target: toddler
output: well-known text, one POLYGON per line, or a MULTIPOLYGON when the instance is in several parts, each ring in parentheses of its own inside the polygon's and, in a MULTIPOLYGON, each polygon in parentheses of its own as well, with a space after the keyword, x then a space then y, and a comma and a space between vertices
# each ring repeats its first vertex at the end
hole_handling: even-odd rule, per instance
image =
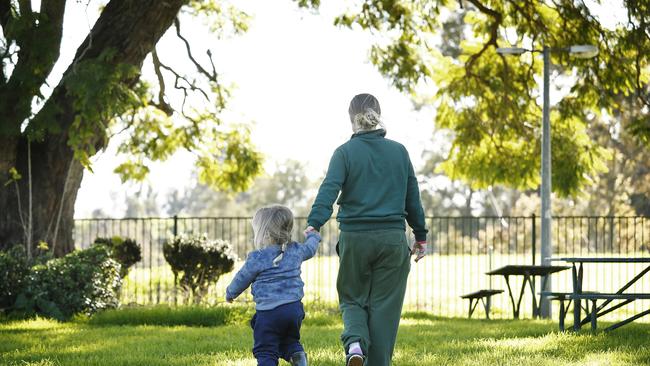
POLYGON ((279 357, 284 359, 294 366, 307 366, 307 356, 300 342, 300 328, 305 315, 302 302, 304 284, 301 278, 301 263, 315 255, 322 237, 314 229, 305 231, 305 240, 303 244, 291 241, 294 218, 292 212, 284 206, 273 205, 257 210, 252 221, 256 250, 249 254, 243 266, 226 289, 226 301, 231 302, 252 284, 252 293, 256 306, 256 312, 251 321, 254 338, 253 353, 257 360, 259 366, 277 366, 279 357))

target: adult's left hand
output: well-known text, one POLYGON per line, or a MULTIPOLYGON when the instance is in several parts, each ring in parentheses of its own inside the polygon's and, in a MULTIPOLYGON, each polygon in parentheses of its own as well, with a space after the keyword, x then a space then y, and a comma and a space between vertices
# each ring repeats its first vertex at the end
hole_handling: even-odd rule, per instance
POLYGON ((305 232, 303 232, 306 237, 308 233, 313 231, 318 233, 318 229, 317 231, 313 226, 309 226, 303 231, 305 232))
POLYGON ((421 259, 426 255, 426 251, 427 245, 426 241, 420 241, 415 243, 412 249, 411 254, 415 254, 416 255, 415 262, 417 262, 421 259))

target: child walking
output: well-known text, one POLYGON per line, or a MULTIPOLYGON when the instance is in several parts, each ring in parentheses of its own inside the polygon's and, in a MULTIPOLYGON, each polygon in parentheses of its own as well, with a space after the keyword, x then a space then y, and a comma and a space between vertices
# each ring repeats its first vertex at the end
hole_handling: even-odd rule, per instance
POLYGON ((251 321, 254 339, 253 353, 257 360, 259 366, 277 366, 279 358, 285 359, 293 366, 307 366, 307 356, 300 342, 300 328, 305 315, 302 302, 304 284, 301 278, 301 263, 315 255, 321 240, 319 233, 314 230, 305 231, 305 240, 303 244, 291 241, 294 218, 292 212, 286 207, 279 205, 273 205, 257 210, 252 221, 256 250, 250 253, 243 266, 226 289, 226 301, 231 302, 252 284, 252 293, 256 306, 256 312, 251 321))

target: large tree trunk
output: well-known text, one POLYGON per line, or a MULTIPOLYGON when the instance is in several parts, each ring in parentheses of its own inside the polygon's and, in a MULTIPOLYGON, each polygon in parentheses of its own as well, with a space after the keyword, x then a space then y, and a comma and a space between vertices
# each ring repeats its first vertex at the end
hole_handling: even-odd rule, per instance
MULTIPOLYGON (((56 136, 52 136, 44 141, 31 143, 31 151, 32 231, 32 245, 43 240, 55 249, 55 255, 59 256, 74 250, 74 245, 72 235, 75 197, 82 178, 83 168, 80 163, 72 158, 72 153, 65 143, 56 140, 56 136), (69 184, 67 189, 63 189, 65 184, 69 184)), ((16 169, 22 172, 22 178, 18 183, 21 201, 21 206, 19 211, 15 184, 11 184, 0 192, 0 200, 7 202, 0 222, 3 226, 1 232, 0 242, 8 245, 14 243, 24 244, 26 240, 26 231, 29 224, 30 178, 28 172, 28 145, 26 137, 21 137, 17 150, 16 169), (17 215, 22 212, 23 220, 17 215)))
MULTIPOLYGON (((31 143, 31 166, 33 235, 30 243, 32 247, 42 239, 52 246, 56 244, 55 255, 62 255, 74 249, 72 234, 74 226, 74 204, 84 171, 81 164, 74 159, 72 150, 68 145, 69 129, 77 114, 74 108, 74 99, 63 80, 56 88, 35 120, 40 120, 45 126, 57 125, 59 133, 48 132, 43 139, 31 143)), ((78 50, 74 62, 64 74, 64 78, 75 71, 75 65, 95 59, 108 49, 115 51, 115 55, 110 61, 111 65, 128 64, 140 69, 145 58, 171 24, 186 0, 112 0, 107 5, 87 38, 78 50)), ((23 177, 18 183, 23 217, 27 218, 29 207, 29 189, 27 137, 16 138, 0 136, 0 142, 14 142, 0 147, 0 178, 7 179, 7 167, 15 166, 23 177)), ((18 212, 18 204, 15 186, 11 184, 0 189, 0 247, 26 242, 24 232, 18 212)), ((93 142, 96 148, 101 148, 105 142, 104 131, 98 131, 93 142)), ((134 83, 138 80, 122 80, 127 83, 134 83)))

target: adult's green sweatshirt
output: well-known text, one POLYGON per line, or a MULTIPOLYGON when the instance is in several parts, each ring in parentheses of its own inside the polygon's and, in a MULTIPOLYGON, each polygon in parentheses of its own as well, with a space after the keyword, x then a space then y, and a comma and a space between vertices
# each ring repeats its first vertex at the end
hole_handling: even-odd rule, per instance
POLYGON ((418 242, 426 240, 427 230, 416 177, 407 150, 399 143, 385 138, 386 131, 382 129, 352 135, 350 140, 337 148, 331 158, 326 176, 322 183, 307 220, 309 225, 318 230, 329 220, 333 211, 332 207, 337 198, 339 207, 337 219, 341 231, 369 231, 387 229, 398 229, 405 230, 405 219, 413 231, 418 242))

